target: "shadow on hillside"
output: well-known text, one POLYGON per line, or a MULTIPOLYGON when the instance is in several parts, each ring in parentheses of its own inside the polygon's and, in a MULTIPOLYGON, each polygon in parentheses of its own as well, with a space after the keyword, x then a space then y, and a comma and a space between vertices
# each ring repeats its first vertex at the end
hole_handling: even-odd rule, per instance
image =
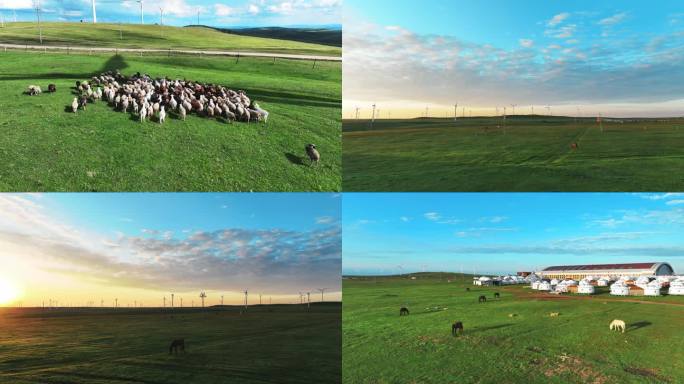
POLYGON ((629 325, 628 330, 630 331, 635 330, 652 325, 652 323, 648 321, 641 321, 639 322, 633 323, 629 325))
POLYGON ((492 326, 480 327, 476 327, 468 331, 468 333, 473 333, 482 332, 509 327, 513 325, 512 323, 508 323, 504 324, 496 325, 492 326))
POLYGON ((42 79, 46 80, 65 79, 88 79, 94 76, 99 75, 103 72, 109 71, 122 70, 128 67, 128 65, 122 55, 112 55, 99 70, 91 73, 77 73, 53 72, 40 74, 26 73, 14 73, 10 74, 4 73, 0 73, 0 80, 38 80, 42 79))
POLYGON ((311 96, 287 92, 272 91, 261 89, 249 89, 248 93, 251 98, 257 102, 261 101, 272 102, 302 106, 327 107, 340 107, 341 103, 339 99, 311 96))

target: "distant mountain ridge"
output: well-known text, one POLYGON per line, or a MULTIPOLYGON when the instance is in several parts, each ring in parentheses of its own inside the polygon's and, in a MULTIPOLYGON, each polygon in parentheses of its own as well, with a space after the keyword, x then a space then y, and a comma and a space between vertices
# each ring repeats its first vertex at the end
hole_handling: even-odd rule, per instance
POLYGON ((200 25, 190 25, 186 27, 201 27, 213 29, 220 32, 246 36, 286 40, 339 47, 342 47, 342 29, 334 25, 327 26, 307 27, 239 27, 225 28, 200 25))

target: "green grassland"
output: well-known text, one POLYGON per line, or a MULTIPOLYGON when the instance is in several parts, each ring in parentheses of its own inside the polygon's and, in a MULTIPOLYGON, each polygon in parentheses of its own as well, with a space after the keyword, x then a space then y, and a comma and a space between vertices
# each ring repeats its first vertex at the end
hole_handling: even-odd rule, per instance
POLYGON ((602 132, 594 119, 582 119, 576 122, 573 118, 512 116, 504 130, 500 118, 466 118, 455 121, 444 119, 379 120, 371 128, 369 121, 344 120, 343 125, 343 182, 345 191, 616 191, 683 190, 684 183, 684 119, 646 120, 635 122, 604 122, 602 132), (579 150, 570 149, 571 143, 578 143, 579 150))
POLYGON ((344 279, 343 284, 343 383, 588 383, 602 384, 617 383, 684 383, 684 338, 682 332, 684 313, 684 296, 614 298, 604 290, 593 296, 541 294, 523 286, 477 287, 471 285, 472 277, 452 274, 417 274, 417 280, 396 277, 344 279), (626 334, 608 330, 612 319, 623 319, 627 324, 626 334), (464 322, 465 333, 455 337, 451 335, 451 324, 456 320, 464 322), (399 316, 399 308, 406 305, 411 312, 409 316, 399 316), (479 295, 487 295, 487 303, 478 303, 479 295), (500 292, 502 298, 494 299, 493 292, 500 292), (558 317, 550 318, 552 312, 561 313, 558 317))
POLYGON ((315 67, 308 61, 256 58, 214 58, 119 55, 77 55, 12 52, 0 53, 0 168, 0 191, 339 191, 341 187, 341 63, 320 61, 315 67), (103 102, 92 104, 76 114, 66 111, 72 100, 75 81, 88 79, 95 74, 116 69, 129 76, 138 71, 156 77, 185 78, 196 81, 217 83, 235 89, 242 89, 270 113, 268 123, 233 123, 191 115, 184 122, 172 113, 163 126, 153 122, 140 123, 134 115, 117 112, 103 102), (31 97, 23 94, 28 85, 37 84, 46 92, 48 83, 56 83, 58 92, 31 97), (316 144, 321 154, 321 164, 311 167, 303 147, 309 143, 316 144))
MULTIPOLYGON (((49 22, 42 24, 43 45, 70 45, 86 47, 138 48, 155 49, 181 49, 224 51, 263 52, 336 56, 341 56, 341 48, 295 41, 247 36, 223 33, 211 28, 201 27, 181 27, 130 24, 84 23, 49 22)), ((0 28, 0 43, 40 45, 38 25, 32 22, 5 23, 5 28, 0 28)))
POLYGON ((205 310, 117 309, 0 309, 0 382, 18 384, 84 383, 91 384, 134 383, 148 384, 227 383, 339 383, 341 374, 340 304, 329 303, 311 306, 310 312, 300 306, 275 306, 252 307, 243 315, 238 308, 205 310), (170 341, 184 337, 186 344, 186 354, 169 355, 170 341))

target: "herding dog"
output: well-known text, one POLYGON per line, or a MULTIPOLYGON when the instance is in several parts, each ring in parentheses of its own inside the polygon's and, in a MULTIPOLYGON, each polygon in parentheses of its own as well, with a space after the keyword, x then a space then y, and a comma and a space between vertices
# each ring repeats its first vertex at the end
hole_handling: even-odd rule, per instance
POLYGON ((402 307, 400 310, 400 316, 407 315, 409 315, 409 311, 406 307, 402 307))
POLYGON ((184 339, 176 339, 178 340, 173 340, 169 348, 169 354, 173 353, 177 354, 179 350, 179 348, 181 352, 185 353, 185 346, 184 339))
POLYGON ((452 324, 452 334, 453 336, 457 336, 460 329, 460 333, 463 334, 464 330, 464 329, 463 325, 461 321, 457 321, 452 324))

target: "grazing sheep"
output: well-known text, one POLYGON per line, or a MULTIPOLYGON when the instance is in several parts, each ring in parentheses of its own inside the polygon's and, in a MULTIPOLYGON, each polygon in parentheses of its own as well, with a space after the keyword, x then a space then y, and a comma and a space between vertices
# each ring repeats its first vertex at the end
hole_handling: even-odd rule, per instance
POLYGON ((173 340, 169 348, 169 354, 173 353, 177 354, 179 350, 185 353, 185 346, 184 339, 176 339, 178 340, 173 340))
POLYGON ((139 112, 139 106, 136 100, 134 99, 133 98, 132 105, 133 113, 136 114, 139 112))
POLYGON ((463 323, 460 321, 455 321, 452 325, 452 335, 457 337, 459 330, 462 335, 464 331, 463 323))
POLYGON ((71 106, 73 113, 76 113, 79 105, 78 100, 75 96, 71 105, 71 106))
POLYGON ((143 105, 142 109, 140 111, 140 121, 141 123, 144 122, 147 114, 147 109, 145 105, 143 105))
POLYGON ((128 98, 125 97, 122 102, 122 111, 126 113, 129 107, 129 102, 128 98))
POLYGON ((482 295, 480 297, 479 295, 478 302, 481 303, 485 302, 487 301, 486 296, 482 295))
POLYGON ((560 313, 556 312, 552 312, 554 313, 550 313, 549 316, 552 317, 559 317, 560 313))
POLYGON ((253 99, 252 102, 250 106, 250 108, 257 111, 261 117, 265 124, 266 123, 267 123, 269 112, 259 107, 259 106, 253 99))
POLYGON ((400 316, 407 315, 409 315, 409 310, 405 307, 401 307, 400 310, 400 316))
POLYGON ((184 105, 180 105, 179 108, 179 112, 182 120, 185 121, 186 117, 186 109, 182 106, 184 105))
POLYGON ((78 107, 84 110, 86 109, 87 101, 87 97, 85 96, 81 96, 78 102, 78 107))
POLYGON ((42 93, 40 86, 34 85, 29 85, 27 89, 26 94, 33 96, 38 95, 42 93))
POLYGON ((515 317, 518 315, 516 314, 510 313, 512 314, 508 314, 508 317, 511 318, 515 317))
POLYGON ((626 326, 625 321, 616 319, 610 323, 609 327, 611 331, 614 330, 614 329, 619 331, 620 329, 624 334, 626 326))
POLYGON ((53 93, 56 92, 56 85, 54 84, 49 84, 48 87, 48 91, 49 93, 53 93))
POLYGON ((160 124, 164 124, 162 123, 164 122, 166 117, 166 113, 164 109, 164 106, 161 106, 159 111, 158 118, 160 124))
POLYGON ((320 160, 320 155, 316 148, 316 144, 308 144, 305 148, 305 150, 310 160, 310 166, 314 163, 318 164, 320 160))

